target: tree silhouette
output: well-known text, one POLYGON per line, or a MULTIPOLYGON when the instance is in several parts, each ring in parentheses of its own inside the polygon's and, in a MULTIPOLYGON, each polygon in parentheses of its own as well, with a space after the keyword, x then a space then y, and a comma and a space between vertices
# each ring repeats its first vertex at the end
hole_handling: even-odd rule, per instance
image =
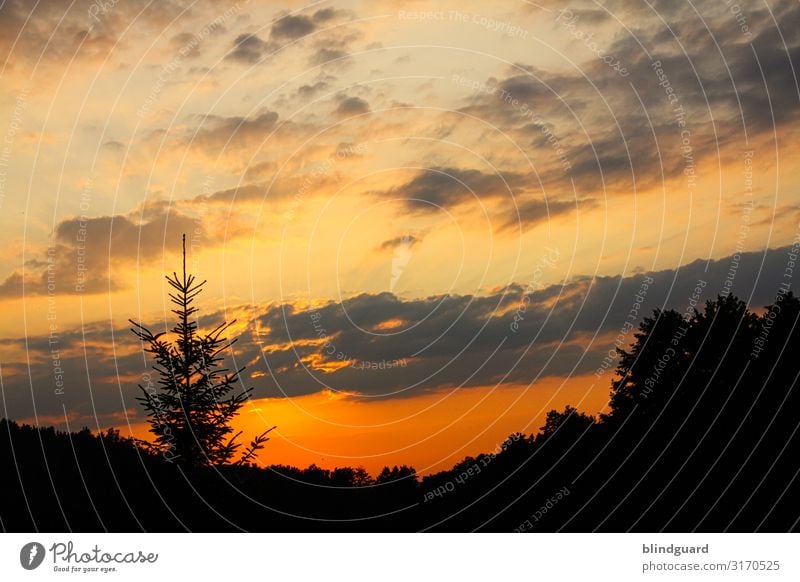
POLYGON ((416 478, 416 472, 414 468, 405 465, 399 466, 395 465, 390 469, 388 466, 384 467, 376 479, 376 482, 380 484, 406 480, 414 481, 416 478))
MULTIPOLYGON (((545 425, 541 427, 539 435, 541 440, 545 440, 557 434, 570 433, 575 433, 579 435, 593 426, 596 422, 594 417, 577 411, 573 406, 567 405, 562 413, 556 410, 552 410, 547 413, 545 425)), ((520 440, 517 435, 512 435, 514 442, 520 440)))
MULTIPOLYGON (((142 324, 129 320, 135 326, 130 330, 143 341, 145 352, 152 354, 155 361, 153 368, 159 375, 158 387, 138 385, 144 395, 138 398, 149 416, 150 430, 155 436, 154 443, 140 443, 153 452, 161 453, 166 459, 188 466, 221 465, 230 463, 240 446, 237 440, 242 431, 231 436, 233 430, 230 424, 252 392, 252 388, 238 388, 243 367, 235 371, 223 367, 223 352, 231 347, 236 340, 228 341, 224 334, 235 321, 224 322, 206 334, 200 333, 195 316, 198 310, 193 304, 207 281, 197 282, 194 275, 187 275, 185 235, 183 239, 183 272, 180 278, 176 272, 166 278, 174 292, 169 293, 170 300, 177 307, 171 310, 177 317, 177 323, 169 332, 171 341, 166 332, 154 334, 142 324)), ((266 435, 277 427, 273 427, 258 436, 245 448, 236 464, 245 464, 250 462, 268 439, 266 435)))

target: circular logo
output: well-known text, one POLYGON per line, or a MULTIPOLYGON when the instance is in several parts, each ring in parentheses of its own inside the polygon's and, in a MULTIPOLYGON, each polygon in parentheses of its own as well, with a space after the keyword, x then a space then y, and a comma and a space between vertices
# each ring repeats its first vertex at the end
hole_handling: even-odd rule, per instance
POLYGON ((41 565, 45 557, 45 549, 43 545, 37 542, 29 542, 23 546, 20 552, 20 562, 23 568, 27 570, 32 570, 41 565))

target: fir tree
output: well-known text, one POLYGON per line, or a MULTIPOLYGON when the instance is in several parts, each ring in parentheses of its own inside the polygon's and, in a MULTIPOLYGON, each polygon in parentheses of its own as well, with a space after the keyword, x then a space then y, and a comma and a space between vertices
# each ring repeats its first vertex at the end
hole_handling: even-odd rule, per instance
MULTIPOLYGON (((235 321, 224 322, 206 334, 199 332, 196 317, 198 309, 193 304, 207 281, 197 282, 195 276, 186 273, 186 247, 184 234, 183 239, 183 274, 181 279, 176 272, 166 278, 173 291, 169 295, 171 302, 176 306, 172 311, 177 317, 177 322, 171 331, 154 334, 142 324, 129 320, 134 326, 131 331, 141 339, 145 351, 153 356, 155 363, 153 367, 159 377, 157 385, 139 386, 144 395, 138 398, 147 413, 151 431, 155 436, 153 443, 141 443, 148 449, 182 465, 199 466, 230 464, 241 445, 236 441, 242 432, 234 434, 230 424, 250 395, 252 388, 240 388, 240 375, 244 368, 232 371, 224 367, 222 353, 231 347, 236 340, 228 341, 224 334, 235 321)), ((256 437, 242 452, 235 464, 245 464, 250 462, 268 439, 266 435, 277 427, 273 427, 256 437)))

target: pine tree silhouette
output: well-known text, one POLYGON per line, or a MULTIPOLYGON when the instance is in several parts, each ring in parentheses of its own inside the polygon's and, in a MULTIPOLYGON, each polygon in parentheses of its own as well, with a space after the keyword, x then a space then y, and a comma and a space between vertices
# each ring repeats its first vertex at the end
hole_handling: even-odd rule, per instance
MULTIPOLYGON (((170 332, 175 341, 168 340, 166 332, 154 334, 142 324, 129 320, 134 327, 130 330, 142 340, 145 351, 153 356, 155 363, 153 369, 159 374, 158 387, 138 385, 144 395, 137 398, 143 405, 147 413, 151 432, 156 436, 153 443, 141 442, 148 450, 162 454, 167 459, 183 465, 200 466, 230 464, 240 446, 237 440, 242 431, 231 436, 233 430, 230 424, 252 392, 252 388, 239 388, 240 374, 245 368, 233 371, 223 367, 223 352, 231 347, 236 340, 228 341, 224 334, 235 321, 224 322, 205 335, 199 332, 196 316, 198 309, 193 304, 207 281, 197 282, 194 275, 186 275, 186 247, 184 234, 183 239, 183 274, 181 279, 176 272, 165 278, 175 291, 168 294, 175 307, 172 311, 177 317, 177 322, 170 332)), ((250 462, 268 439, 266 435, 277 427, 273 427, 256 437, 243 451, 236 464, 245 464, 250 462)))

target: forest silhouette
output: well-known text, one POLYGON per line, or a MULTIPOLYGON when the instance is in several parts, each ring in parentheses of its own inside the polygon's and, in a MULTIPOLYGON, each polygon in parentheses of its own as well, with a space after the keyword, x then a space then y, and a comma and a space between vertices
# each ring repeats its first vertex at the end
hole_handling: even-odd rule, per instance
POLYGON ((775 303, 755 313, 733 295, 718 297, 688 315, 672 310, 656 310, 640 323, 632 347, 620 351, 607 411, 596 418, 570 407, 550 412, 537 434, 513 434, 495 451, 465 459, 449 470, 421 477, 411 467, 388 467, 375 477, 360 468, 298 468, 281 465, 258 467, 250 463, 173 463, 158 451, 111 429, 96 435, 87 429, 72 434, 0 420, 0 462, 5 469, 0 506, 2 529, 9 531, 593 531, 784 531, 797 529, 800 458, 797 385, 800 368, 800 300, 790 292, 777 294, 775 303))

